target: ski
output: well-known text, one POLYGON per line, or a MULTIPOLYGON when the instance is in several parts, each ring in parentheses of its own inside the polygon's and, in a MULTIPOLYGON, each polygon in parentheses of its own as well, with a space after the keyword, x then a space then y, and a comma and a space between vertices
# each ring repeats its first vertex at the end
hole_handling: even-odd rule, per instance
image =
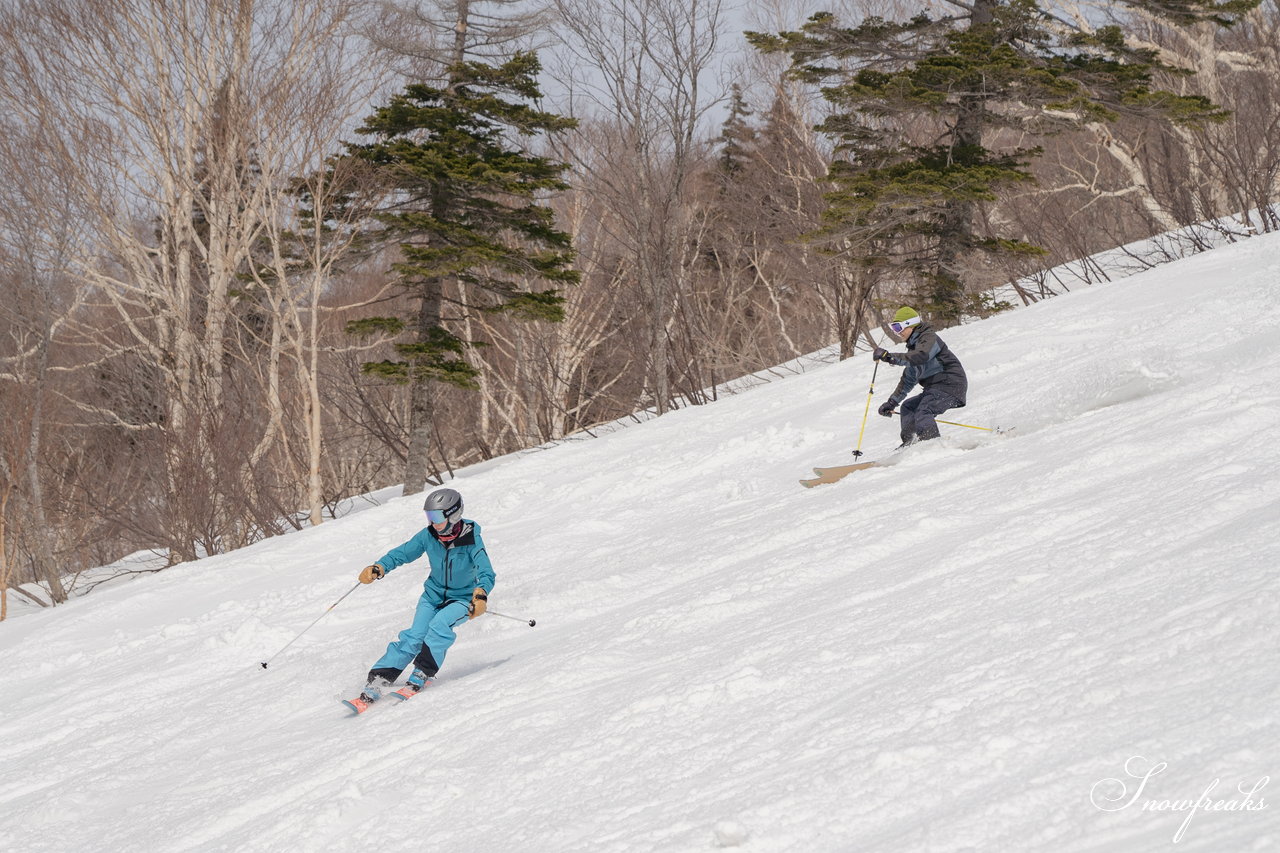
MULTIPOLYGON (((855 471, 876 467, 888 467, 896 464, 900 461, 902 452, 907 446, 899 446, 886 457, 880 460, 837 466, 812 468, 817 477, 800 480, 801 485, 810 488, 820 485, 838 482, 855 471)), ((1002 428, 970 427, 974 429, 987 430, 995 436, 1003 438, 1014 435, 1016 428, 1002 428)), ((980 447, 982 443, 949 444, 943 445, 963 450, 971 450, 980 447)), ((943 424, 952 422, 938 421, 943 424)), ((959 426, 968 426, 961 424, 953 424, 959 426)))
MULTIPOLYGON (((407 684, 396 690, 383 694, 382 699, 371 701, 363 698, 363 694, 352 699, 344 699, 340 702, 352 711, 352 716, 357 716, 366 712, 376 703, 393 698, 397 700, 396 704, 408 700, 421 691, 421 687, 416 690, 412 684, 407 684)), ((424 687, 432 682, 427 681, 424 687)))
POLYGON ((407 684, 403 687, 388 694, 388 698, 394 698, 400 701, 406 701, 410 699, 432 682, 428 681, 421 687, 416 687, 411 684, 407 684))
POLYGON ((817 476, 809 479, 800 479, 800 483, 808 489, 819 485, 837 482, 855 471, 882 466, 883 463, 872 461, 840 466, 824 467, 816 467, 812 469, 817 476))

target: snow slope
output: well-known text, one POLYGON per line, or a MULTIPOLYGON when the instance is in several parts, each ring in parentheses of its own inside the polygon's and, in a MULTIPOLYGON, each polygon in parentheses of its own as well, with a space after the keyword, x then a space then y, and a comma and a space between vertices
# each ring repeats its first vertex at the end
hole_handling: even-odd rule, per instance
MULTIPOLYGON (((338 703, 408 619, 424 573, 412 565, 354 593, 265 671, 258 666, 354 585, 357 571, 423 523, 416 497, 113 588, 0 626, 0 851, 690 851, 729 847, 750 851, 1243 851, 1280 849, 1280 793, 1263 779, 1280 772, 1280 429, 1280 238, 1269 235, 945 333, 970 373, 972 403, 948 419, 1018 428, 1009 438, 944 426, 946 438, 834 485, 806 491, 795 482, 813 465, 849 462, 872 368, 863 356, 595 439, 518 457, 455 481, 483 529, 499 575, 494 608, 538 621, 536 629, 488 616, 466 626, 437 683, 413 702, 348 719, 338 703)), ((872 415, 863 447, 878 454, 897 444, 895 424, 872 415)), ((898 370, 880 369, 877 401, 891 392, 898 370)))

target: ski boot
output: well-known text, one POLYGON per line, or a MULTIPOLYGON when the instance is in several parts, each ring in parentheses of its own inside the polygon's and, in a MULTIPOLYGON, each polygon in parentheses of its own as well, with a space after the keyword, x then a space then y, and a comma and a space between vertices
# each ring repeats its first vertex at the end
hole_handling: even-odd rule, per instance
POLYGON ((343 700, 343 704, 351 708, 355 714, 360 714, 366 711, 377 701, 382 697, 384 689, 391 684, 382 678, 375 678, 370 680, 358 697, 350 700, 343 700))
POLYGON ((418 693, 426 686, 430 683, 430 679, 424 671, 415 669, 405 686, 391 693, 391 696, 401 700, 407 700, 418 693))

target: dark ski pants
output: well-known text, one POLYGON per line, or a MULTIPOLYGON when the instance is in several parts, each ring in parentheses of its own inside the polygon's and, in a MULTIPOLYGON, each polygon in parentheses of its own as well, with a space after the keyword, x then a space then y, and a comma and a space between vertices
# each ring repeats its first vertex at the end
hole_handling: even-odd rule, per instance
POLYGON ((369 674, 370 681, 379 676, 392 683, 411 662, 429 677, 434 677, 443 663, 447 651, 456 639, 455 629, 468 620, 469 604, 457 601, 438 602, 425 592, 417 606, 411 626, 399 634, 398 638, 389 644, 384 654, 374 665, 369 674))
POLYGON ((935 418, 949 409, 958 407, 962 404, 949 394, 933 391, 926 392, 908 399, 899 406, 901 440, 905 445, 917 440, 928 440, 938 438, 940 434, 935 418))

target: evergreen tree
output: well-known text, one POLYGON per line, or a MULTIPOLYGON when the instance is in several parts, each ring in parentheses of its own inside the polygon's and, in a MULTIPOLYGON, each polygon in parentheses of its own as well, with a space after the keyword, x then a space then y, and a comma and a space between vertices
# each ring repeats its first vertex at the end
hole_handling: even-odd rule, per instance
POLYGON ((576 282, 570 236, 556 228, 552 210, 538 199, 547 192, 565 189, 564 164, 528 153, 521 140, 572 128, 574 121, 530 106, 541 96, 536 81, 541 66, 533 53, 518 53, 499 65, 459 60, 449 68, 444 86, 413 84, 370 117, 358 132, 375 138, 368 144, 350 146, 350 155, 371 162, 393 189, 390 201, 374 217, 400 245, 401 258, 393 267, 402 285, 419 301, 418 314, 409 322, 397 317, 371 317, 348 326, 353 333, 411 331, 413 340, 395 345, 400 359, 365 364, 365 372, 410 384, 411 417, 405 493, 420 491, 425 483, 433 381, 474 388, 476 371, 463 356, 469 343, 446 327, 446 306, 464 303, 449 293, 466 292, 464 311, 477 307, 526 320, 560 321, 563 315, 562 298, 556 289, 526 290, 529 280, 558 285, 576 282), (450 282, 463 291, 445 289, 450 282))
POLYGON ((720 152, 717 162, 720 171, 725 178, 729 178, 742 171, 750 157, 750 151, 756 134, 748 121, 753 112, 744 97, 739 84, 734 83, 731 88, 729 111, 719 136, 720 152))
MULTIPOLYGON (((1038 248, 1021 240, 978 236, 974 219, 980 204, 997 200, 1000 189, 1033 180, 1027 166, 1040 150, 1034 147, 993 147, 996 131, 1007 130, 1002 139, 1034 137, 1133 114, 1186 124, 1220 121, 1226 115, 1205 99, 1152 89, 1156 71, 1183 73, 1161 63, 1154 52, 1129 47, 1118 26, 1084 32, 1071 27, 1035 0, 973 0, 960 15, 935 18, 922 14, 902 23, 869 17, 853 28, 842 27, 831 13, 814 14, 799 32, 747 35, 762 52, 789 52, 796 77, 819 86, 834 110, 818 129, 833 136, 838 145, 822 235, 842 250, 861 254, 864 264, 894 271, 911 284, 910 296, 924 313, 948 325, 980 307, 965 288, 965 270, 983 253, 1040 253, 1038 248)), ((1208 20, 1225 25, 1256 5, 1258 0, 1120 0, 1183 25, 1208 20)))

